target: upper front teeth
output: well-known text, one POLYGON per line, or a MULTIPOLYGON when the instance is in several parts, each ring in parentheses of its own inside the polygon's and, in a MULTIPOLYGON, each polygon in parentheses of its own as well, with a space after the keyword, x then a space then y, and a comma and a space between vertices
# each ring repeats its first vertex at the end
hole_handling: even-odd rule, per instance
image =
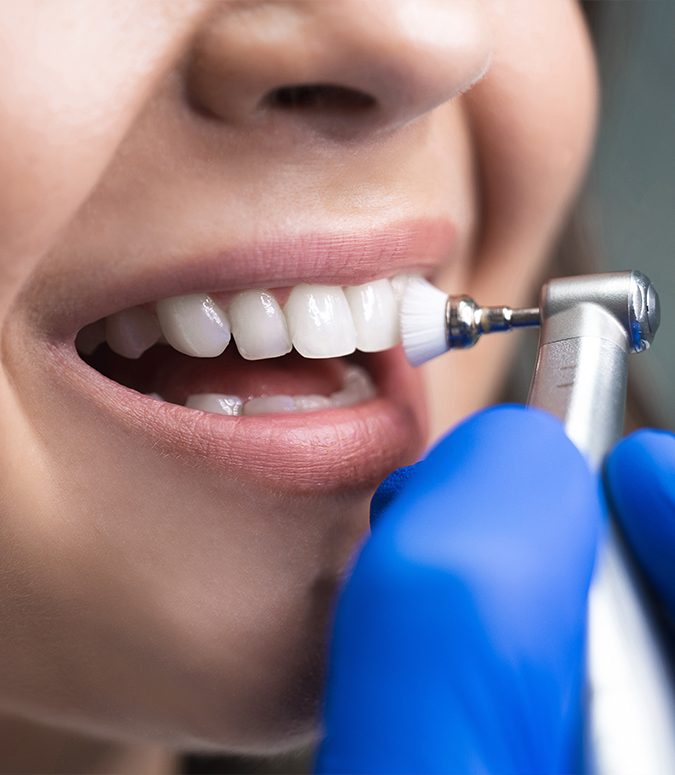
POLYGON ((392 347, 399 341, 398 306, 390 281, 383 279, 370 283, 345 289, 356 331, 356 347, 360 350, 367 352, 378 351, 392 347))
POLYGON ((277 357, 290 352, 292 345, 285 316, 275 298, 265 291, 244 291, 233 298, 229 306, 229 317, 237 347, 243 358, 250 360, 277 357))
MULTIPOLYGON (((388 349, 399 342, 398 291, 407 276, 399 276, 391 280, 383 279, 353 287, 302 284, 292 289, 283 310, 271 292, 263 290, 248 290, 234 294, 226 309, 207 294, 192 294, 163 299, 156 304, 156 315, 145 308, 136 307, 110 316, 105 321, 105 335, 111 348, 120 355, 135 359, 163 337, 166 342, 181 352, 195 357, 216 357, 224 351, 232 336, 242 357, 251 360, 277 357, 288 353, 293 346, 305 358, 328 358, 346 355, 358 349, 368 352, 388 349)), ((93 327, 86 327, 78 337, 78 347, 87 355, 93 348, 93 327)), ((97 324, 97 339, 101 336, 102 328, 97 324)))
POLYGON ((326 358, 342 356, 353 352, 356 348, 356 334, 355 325, 343 289, 335 286, 309 285, 299 285, 292 290, 286 305, 285 312, 293 344, 296 350, 305 358, 326 358))
POLYGON ((192 294, 165 299, 157 303, 157 314, 162 332, 168 343, 184 354, 200 357, 214 357, 220 355, 225 349, 230 341, 231 333, 229 322, 225 313, 207 294, 192 294))

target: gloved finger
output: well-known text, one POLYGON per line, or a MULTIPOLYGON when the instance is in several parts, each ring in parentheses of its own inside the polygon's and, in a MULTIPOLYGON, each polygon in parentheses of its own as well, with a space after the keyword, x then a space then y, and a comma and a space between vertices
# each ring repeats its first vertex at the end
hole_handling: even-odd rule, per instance
POLYGON ((382 482, 371 499, 370 510, 371 529, 383 511, 396 499, 412 476, 420 463, 416 463, 395 470, 386 478, 382 482))
POLYGON ((334 773, 415 772, 552 772, 572 769, 580 717, 587 593, 592 571, 600 511, 596 480, 556 419, 540 411, 518 407, 500 407, 477 414, 446 437, 423 462, 406 475, 407 482, 384 511, 359 556, 339 602, 332 645, 325 713, 326 735, 318 757, 318 771, 334 773))
POLYGON ((671 615, 675 615, 675 435, 666 431, 640 430, 622 440, 609 455, 605 468, 605 478, 610 500, 629 543, 646 575, 668 608, 671 615))

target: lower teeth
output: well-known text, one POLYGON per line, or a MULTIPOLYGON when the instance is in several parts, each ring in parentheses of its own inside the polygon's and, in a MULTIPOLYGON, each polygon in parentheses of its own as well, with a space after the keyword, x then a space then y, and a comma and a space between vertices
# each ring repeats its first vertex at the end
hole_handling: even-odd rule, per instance
MULTIPOLYGON (((343 387, 329 396, 323 396, 314 394, 293 396, 287 395, 277 395, 253 397, 245 399, 238 396, 210 393, 190 395, 185 402, 186 407, 207 412, 233 416, 252 416, 275 413, 298 413, 316 411, 321 409, 349 407, 372 399, 376 393, 372 380, 365 370, 355 365, 350 365, 346 371, 343 387)), ((150 395, 159 398, 157 394, 150 395)))
POLYGON ((216 413, 234 416, 242 414, 243 401, 237 396, 214 394, 197 394, 189 397, 186 402, 185 406, 189 408, 196 409, 207 412, 216 413))

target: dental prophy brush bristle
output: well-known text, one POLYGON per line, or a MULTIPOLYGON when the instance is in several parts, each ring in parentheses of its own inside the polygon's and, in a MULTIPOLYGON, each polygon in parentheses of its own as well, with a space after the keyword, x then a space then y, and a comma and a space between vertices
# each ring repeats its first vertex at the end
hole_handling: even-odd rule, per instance
POLYGON ((407 359, 413 365, 419 365, 443 353, 448 350, 445 319, 448 295, 420 277, 411 277, 406 285, 401 304, 400 321, 401 339, 407 359))
POLYGON ((514 309, 507 307, 480 307, 468 296, 449 296, 422 278, 415 277, 408 279, 401 304, 400 322, 402 343, 407 359, 412 365, 417 366, 451 349, 472 347, 483 334, 523 327, 531 327, 540 325, 540 312, 538 308, 514 309))

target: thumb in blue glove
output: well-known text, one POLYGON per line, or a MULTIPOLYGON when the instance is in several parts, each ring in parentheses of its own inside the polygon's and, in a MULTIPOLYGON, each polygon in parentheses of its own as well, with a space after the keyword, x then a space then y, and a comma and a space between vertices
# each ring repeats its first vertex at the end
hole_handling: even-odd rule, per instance
POLYGON ((322 773, 560 772, 574 770, 580 729, 587 596, 601 511, 595 478, 556 420, 540 411, 518 407, 501 407, 476 414, 440 442, 422 463, 396 473, 376 496, 373 533, 360 553, 339 601, 332 644, 325 712, 325 735, 316 766, 322 773))
POLYGON ((622 440, 609 456, 605 468, 605 478, 608 486, 609 496, 622 528, 640 565, 671 616, 675 616, 675 435, 666 431, 641 430, 622 440))

